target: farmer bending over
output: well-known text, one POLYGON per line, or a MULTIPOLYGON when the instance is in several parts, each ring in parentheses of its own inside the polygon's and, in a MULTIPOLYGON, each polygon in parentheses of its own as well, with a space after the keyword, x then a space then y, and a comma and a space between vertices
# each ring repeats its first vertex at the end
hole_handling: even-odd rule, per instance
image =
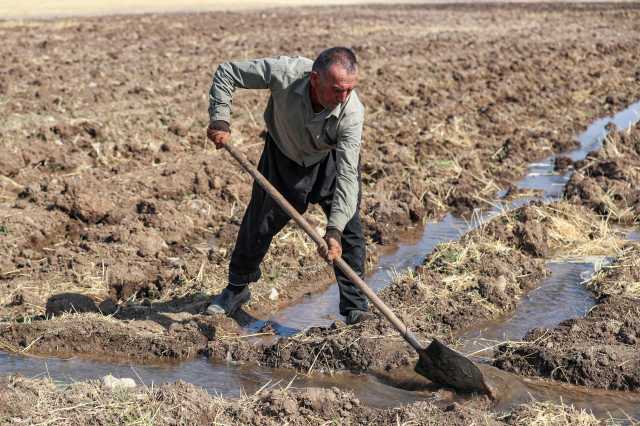
MULTIPOLYGON (((270 95, 264 115, 267 133, 258 169, 283 196, 302 214, 311 202, 319 204, 329 220, 324 237, 328 250, 319 249, 320 255, 330 262, 340 256, 364 279, 365 244, 359 213, 360 190, 359 157, 364 116, 364 108, 354 90, 358 79, 357 61, 353 51, 342 46, 324 50, 315 61, 300 57, 282 57, 223 63, 216 71, 210 91, 210 122, 206 135, 220 148, 229 141, 232 97, 236 88, 255 89, 270 89, 270 95)), ((243 218, 229 266, 229 284, 219 295, 215 296, 206 311, 210 314, 232 314, 251 298, 248 285, 261 277, 260 265, 274 236, 286 225, 290 218, 258 184, 254 183, 251 198, 243 218)), ((349 325, 370 318, 367 301, 361 292, 336 266, 335 272, 340 291, 340 312, 349 325)))

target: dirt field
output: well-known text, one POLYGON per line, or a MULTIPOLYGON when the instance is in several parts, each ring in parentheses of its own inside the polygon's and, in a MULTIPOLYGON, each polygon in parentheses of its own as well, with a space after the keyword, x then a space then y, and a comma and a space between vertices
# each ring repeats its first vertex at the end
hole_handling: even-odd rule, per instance
MULTIPOLYGON (((1 21, 0 114, 0 281, 0 349, 13 352, 124 357, 132 360, 187 359, 198 354, 302 370, 387 371, 412 364, 414 355, 397 337, 379 338, 393 333, 381 318, 353 327, 313 328, 300 335, 256 347, 239 338, 241 320, 200 315, 210 295, 226 285, 226 268, 250 189, 250 179, 205 139, 207 92, 217 64, 224 60, 286 54, 312 57, 324 47, 339 44, 351 45, 360 57, 362 77, 358 92, 367 109, 362 159, 364 192, 361 212, 368 241, 370 267, 384 250, 420 231, 422 223, 450 212, 469 217, 474 208, 489 207, 500 189, 510 189, 531 162, 575 146, 575 136, 594 119, 619 111, 640 98, 640 7, 636 4, 548 4, 482 5, 356 6, 259 12, 81 18, 45 21, 1 21)), ((451 343, 466 326, 512 312, 520 298, 545 276, 544 260, 556 255, 612 253, 622 244, 605 219, 612 216, 625 224, 637 220, 637 136, 611 136, 603 151, 574 166, 578 171, 566 191, 573 204, 531 205, 499 217, 459 241, 438 246, 419 269, 399 277, 380 294, 422 338, 438 336, 451 343)), ((277 236, 246 314, 259 319, 326 287, 332 280, 329 268, 316 258, 314 246, 293 226, 277 236)), ((228 421, 242 421, 243 410, 263 410, 262 425, 291 417, 301 424, 310 416, 330 420, 349 408, 318 415, 303 396, 270 396, 246 402, 205 401, 199 409, 203 416, 219 412, 228 421)), ((266 93, 240 91, 234 101, 233 141, 254 161, 260 154, 266 93)), ((450 424, 468 424, 470 418, 504 422, 480 407, 430 408, 424 410, 450 424)), ((397 418, 421 422, 415 407, 394 414, 364 410, 353 422, 397 418)), ((16 388, 7 378, 0 393, 0 413, 34 384, 25 381, 16 388)), ((140 397, 179 402, 180 384, 140 397)), ((307 216, 320 230, 326 221, 315 207, 307 216)), ((619 306, 603 303, 597 308, 619 313, 619 306)), ((518 367, 520 373, 546 375, 538 370, 518 367)), ((605 382, 570 382, 609 387, 605 382)), ((186 394, 202 392, 185 384, 186 394)))
MULTIPOLYGON (((401 234, 446 211, 469 212, 522 173, 527 162, 571 145, 576 132, 594 118, 620 109, 638 98, 637 50, 638 25, 634 6, 524 6, 503 7, 429 7, 343 9, 349 23, 324 36, 322 24, 335 11, 319 9, 296 12, 223 14, 212 27, 211 15, 151 16, 2 24, 4 70, 0 84, 0 111, 5 120, 0 136, 5 154, 0 161, 3 203, 0 269, 5 288, 0 313, 6 318, 44 314, 47 298, 62 292, 85 294, 100 302, 110 296, 116 301, 175 300, 199 292, 214 292, 224 285, 228 258, 248 194, 250 180, 205 141, 207 91, 216 63, 226 58, 255 57, 285 53, 312 56, 324 46, 339 43, 352 44, 361 57, 363 78, 359 91, 368 111, 363 150, 363 179, 365 187, 362 214, 371 243, 389 244, 401 234), (282 31, 258 37, 268 25, 275 25, 282 31), (283 44, 290 34, 297 34, 294 43, 283 44), (312 29, 297 35, 299 25, 312 29), (562 23, 563 33, 551 31, 562 23)), ((293 227, 280 235, 265 264, 263 282, 253 287, 256 314, 292 303, 330 277, 328 269, 315 258, 313 246, 293 227), (275 301, 268 298, 274 287, 280 294, 275 301)), ((266 98, 263 93, 238 93, 233 126, 235 140, 253 159, 260 153, 260 116, 266 98)), ((322 219, 316 210, 312 218, 321 227, 322 219)), ((377 249, 370 243, 373 261, 377 249)))
MULTIPOLYGON (((100 0, 85 1, 81 0, 26 0, 18 3, 8 0, 0 0, 0 19, 22 19, 88 16, 120 14, 157 13, 187 13, 213 11, 230 11, 308 6, 349 5, 365 4, 373 2, 365 0, 315 0, 309 1, 287 0, 189 0, 178 2, 174 0, 134 0, 123 3, 115 3, 110 1, 100 0)), ((373 3, 384 4, 423 4, 466 3, 459 0, 381 0, 373 3)), ((476 3, 506 3, 503 1, 475 0, 476 3)), ((529 3, 533 0, 511 0, 510 3, 529 3)), ((634 0, 613 0, 619 3, 629 2, 634 0)), ((593 2, 597 0, 584 0, 581 2, 593 2)))

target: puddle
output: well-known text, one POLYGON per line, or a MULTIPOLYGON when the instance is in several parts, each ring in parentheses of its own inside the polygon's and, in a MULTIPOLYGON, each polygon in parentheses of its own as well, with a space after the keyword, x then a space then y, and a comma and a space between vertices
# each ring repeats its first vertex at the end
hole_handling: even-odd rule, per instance
MULTIPOLYGON (((132 365, 83 360, 76 358, 65 360, 57 358, 20 357, 0 352, 0 375, 19 373, 29 377, 48 376, 61 383, 97 378, 110 374, 120 377, 132 377, 145 384, 171 382, 182 380, 201 386, 210 392, 228 397, 237 397, 243 393, 250 394, 269 383, 282 383, 284 387, 293 380, 293 387, 319 386, 326 387, 335 386, 353 391, 363 403, 376 407, 388 407, 433 398, 432 389, 416 387, 397 377, 381 379, 366 375, 342 373, 331 376, 321 375, 307 377, 288 370, 283 371, 251 366, 241 366, 198 359, 174 365, 132 365)), ((552 274, 540 287, 527 295, 511 318, 501 323, 486 324, 465 334, 465 352, 473 352, 496 341, 521 338, 531 327, 552 326, 565 319, 582 315, 594 304, 593 299, 580 283, 593 272, 593 262, 584 262, 549 263, 552 274)), ((498 402, 498 409, 507 409, 532 399, 557 401, 587 409, 602 417, 609 417, 609 413, 616 418, 640 417, 640 395, 584 389, 579 387, 526 379, 482 365, 503 393, 498 402)), ((475 215, 472 220, 467 221, 448 215, 440 221, 426 224, 419 242, 402 246, 395 252, 382 258, 376 270, 366 280, 376 292, 383 288, 394 274, 421 264, 425 256, 439 243, 454 240, 503 211, 526 204, 534 198, 523 198, 495 208, 475 215)), ((308 297, 301 303, 284 310, 268 319, 282 335, 288 335, 312 326, 328 325, 339 316, 337 286, 333 285, 326 292, 308 297)), ((530 166, 527 176, 517 184, 518 188, 544 191, 541 199, 549 201, 559 198, 571 172, 560 174, 554 172, 554 155, 530 166)), ((567 154, 574 160, 584 158, 587 153, 599 147, 605 134, 604 126, 612 120, 622 130, 638 120, 640 113, 640 101, 612 118, 597 120, 580 137, 581 148, 567 154)), ((249 326, 247 331, 251 333, 261 328, 265 321, 257 321, 249 326)), ((631 237, 637 239, 639 234, 634 232, 631 237)))

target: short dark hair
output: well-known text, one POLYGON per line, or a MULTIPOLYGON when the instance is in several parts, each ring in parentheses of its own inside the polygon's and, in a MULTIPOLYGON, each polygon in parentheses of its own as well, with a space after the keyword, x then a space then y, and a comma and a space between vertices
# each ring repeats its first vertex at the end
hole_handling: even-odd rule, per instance
POLYGON ((321 52, 313 63, 312 70, 321 73, 326 72, 332 65, 337 64, 341 65, 350 74, 357 71, 357 61, 356 56, 353 50, 346 47, 339 46, 327 49, 321 52))

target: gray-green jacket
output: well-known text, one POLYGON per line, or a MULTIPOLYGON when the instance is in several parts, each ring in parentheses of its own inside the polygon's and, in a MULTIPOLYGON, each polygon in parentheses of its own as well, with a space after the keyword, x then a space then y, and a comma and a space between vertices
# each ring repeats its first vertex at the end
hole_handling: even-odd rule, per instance
POLYGON ((305 57, 282 57, 222 63, 215 73, 209 95, 209 113, 211 121, 221 120, 230 123, 233 94, 236 88, 257 89, 269 89, 271 93, 264 115, 267 129, 280 150, 290 159, 303 166, 310 166, 324 159, 331 149, 335 149, 337 161, 337 178, 328 227, 338 229, 341 233, 356 211, 359 186, 357 171, 364 118, 364 108, 354 90, 344 104, 340 104, 333 110, 314 114, 309 93, 309 76, 313 62, 305 57))

